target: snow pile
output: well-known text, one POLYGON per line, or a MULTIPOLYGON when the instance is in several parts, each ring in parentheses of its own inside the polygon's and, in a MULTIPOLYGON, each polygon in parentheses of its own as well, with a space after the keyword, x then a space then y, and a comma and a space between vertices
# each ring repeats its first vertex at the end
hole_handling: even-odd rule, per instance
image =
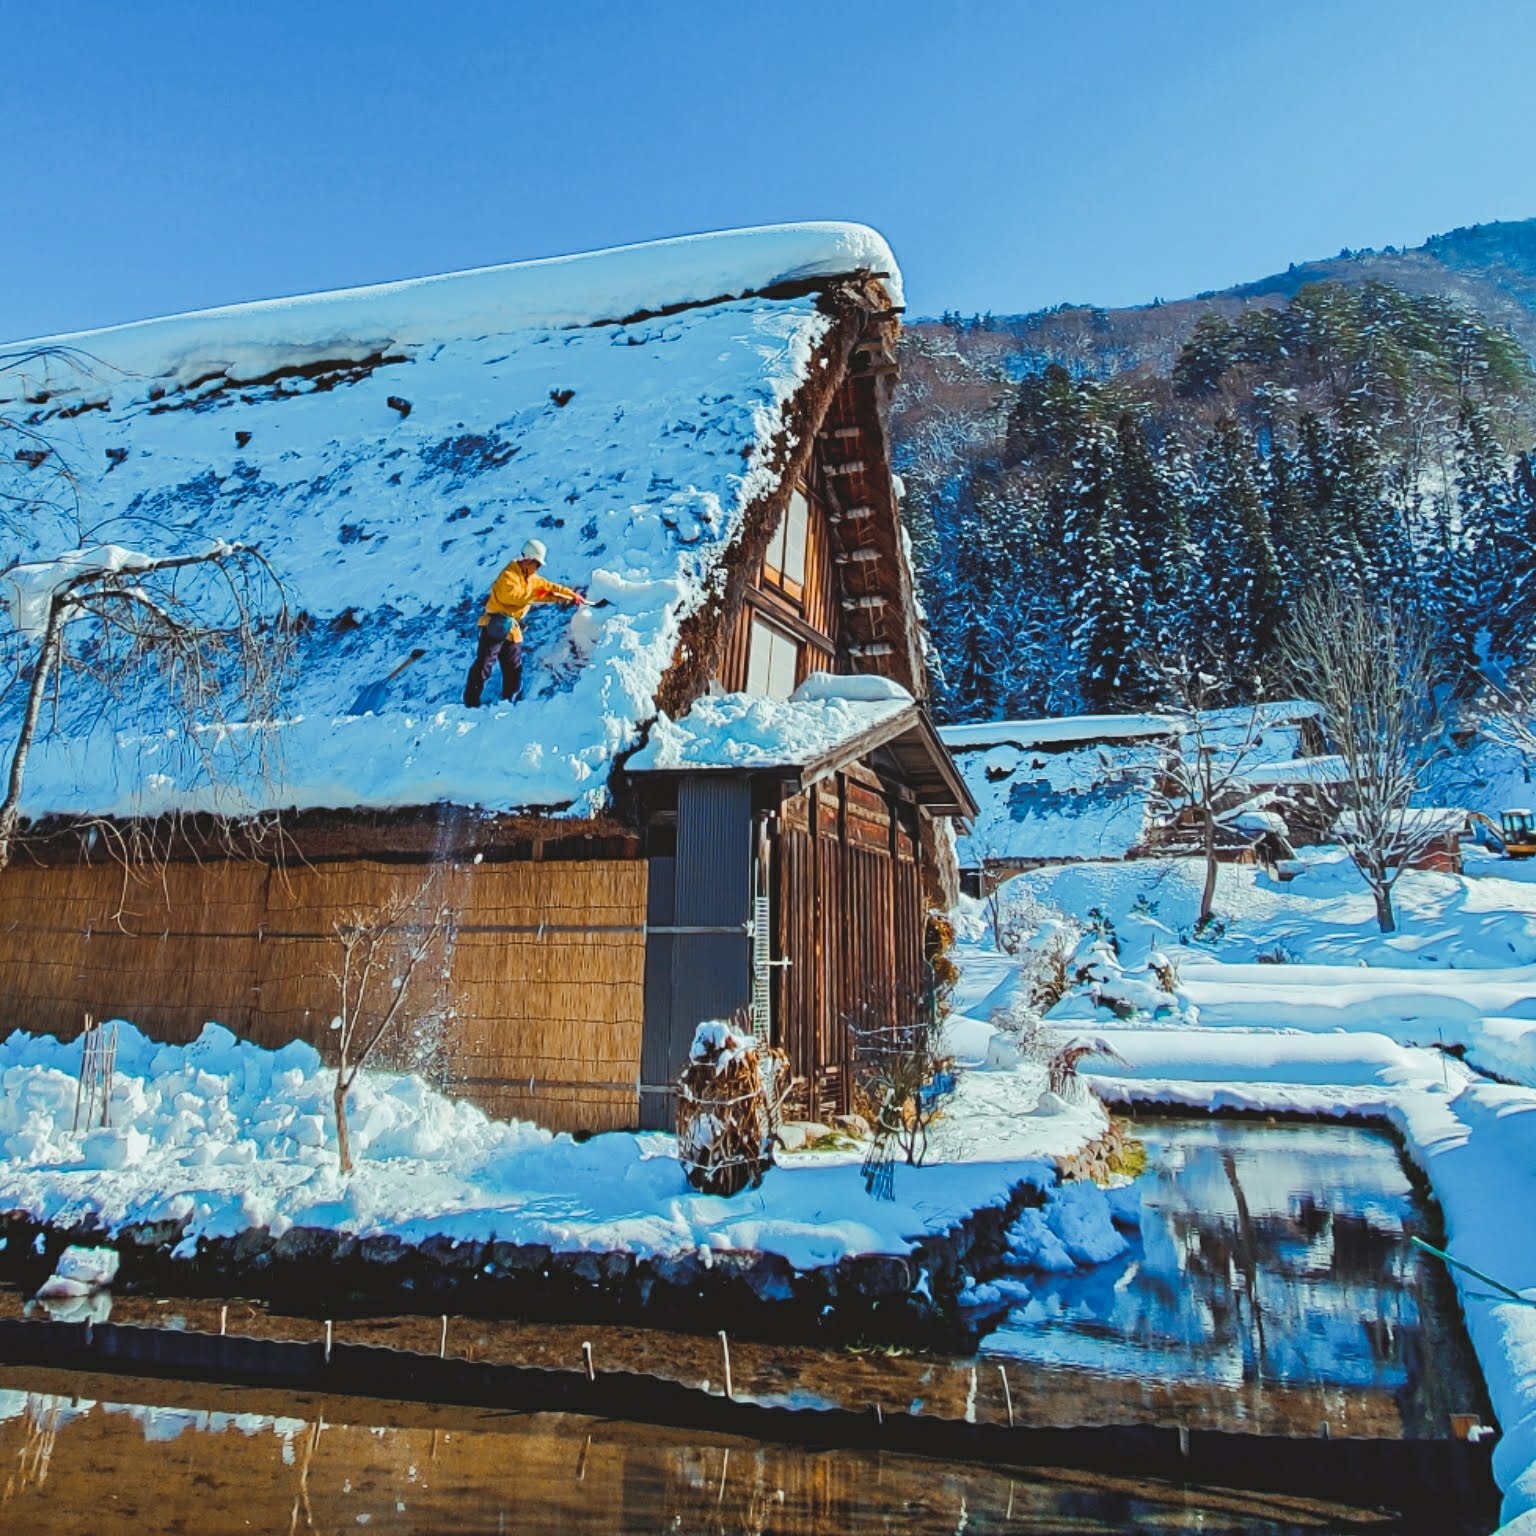
POLYGON ((81 1045, 14 1032, 0 1049, 0 1207, 66 1226, 95 1218, 110 1233, 138 1222, 185 1221, 181 1255, 193 1255, 198 1240, 263 1229, 277 1237, 296 1225, 422 1242, 431 1237, 547 1245, 556 1251, 626 1251, 640 1256, 749 1251, 779 1253, 800 1270, 833 1264, 853 1253, 907 1253, 922 1236, 952 1227, 980 1206, 1002 1204, 1019 1182, 1051 1183, 1050 1159, 1080 1148, 1102 1111, 1062 1117, 1022 1135, 1004 1125, 963 1139, 964 1162, 933 1150, 928 1167, 901 1170, 891 1202, 866 1194, 856 1152, 772 1168, 761 1187, 724 1199, 690 1190, 670 1136, 611 1133, 580 1143, 524 1123, 492 1121, 476 1108, 444 1097, 416 1076, 363 1072, 351 1093, 349 1121, 357 1172, 347 1179, 338 1170, 331 1102, 335 1074, 302 1042, 269 1053, 212 1024, 189 1046, 160 1046, 122 1022, 107 1131, 72 1133, 81 1045))
POLYGON ((56 1262, 54 1272, 37 1291, 38 1300, 65 1300, 86 1297, 110 1288, 119 1268, 119 1256, 115 1249, 104 1247, 68 1246, 56 1262))
MULTIPOLYGON (((76 477, 80 510, 36 508, 13 557, 33 566, 80 542, 80 530, 155 554, 179 554, 217 539, 257 546, 283 582, 296 625, 294 678, 279 718, 247 723, 267 734, 273 782, 249 782, 249 756, 235 734, 189 743, 160 727, 152 698, 106 733, 84 677, 67 676, 65 723, 33 748, 22 807, 25 816, 401 806, 440 803, 586 814, 605 805, 614 759, 637 744, 687 617, 710 599, 712 576, 750 506, 776 483, 776 446, 832 322, 814 298, 743 298, 636 320, 636 312, 889 260, 869 233, 816 226, 655 247, 160 321, 74 339, 105 364, 92 378, 54 377, 36 425, 76 477), (530 535, 548 545, 547 576, 587 592, 592 608, 538 608, 529 616, 523 701, 471 711, 460 702, 490 582, 530 535), (418 647, 427 654, 391 686, 387 706, 371 715, 344 715, 361 684, 385 677, 418 647), (100 409, 63 413, 71 388, 99 394, 100 409)), ((20 698, 0 700, 0 730, 14 725, 20 698)))
POLYGON ((837 683, 854 685, 804 693, 811 680, 788 701, 743 694, 710 695, 697 701, 685 716, 675 722, 663 714, 654 722, 646 745, 627 761, 630 772, 717 768, 763 768, 812 764, 873 729, 913 711, 913 697, 899 684, 880 677, 838 679, 837 683))
POLYGON ((1127 1251, 1129 1243, 1116 1226, 1117 1220, 1135 1226, 1134 1192, 1128 1200, 1118 1191, 1108 1191, 1087 1180, 1060 1183, 1048 1192, 1044 1207, 1024 1210, 1005 1238, 1011 1264, 1019 1268, 1047 1272, 1064 1272, 1109 1262, 1127 1251))
POLYGON ((729 1071, 758 1050, 758 1042, 754 1036, 740 1034, 725 1021, 705 1021, 697 1026, 689 1051, 689 1060, 694 1063, 708 1064, 717 1075, 729 1071))

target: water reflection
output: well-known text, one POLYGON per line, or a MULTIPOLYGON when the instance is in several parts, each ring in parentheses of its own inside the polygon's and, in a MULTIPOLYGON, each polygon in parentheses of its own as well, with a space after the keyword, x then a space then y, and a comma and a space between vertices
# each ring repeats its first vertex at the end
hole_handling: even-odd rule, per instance
POLYGON ((1400 1409, 1404 1434, 1444 1433, 1446 1413, 1477 1408, 1482 1396, 1449 1286, 1438 1269, 1406 1240, 1410 1233, 1428 1233, 1425 1210, 1389 1137, 1355 1127, 1263 1126, 1240 1122, 1152 1119, 1137 1126, 1150 1154, 1130 1249, 1121 1259, 1078 1276, 1023 1275, 1029 1294, 985 1344, 988 1353, 1115 1378, 1166 1383, 1196 1377, 1227 1386, 1315 1386, 1388 1396, 1400 1409), (1449 1390, 1459 1404, 1440 1401, 1449 1390))
POLYGON ((99 1536, 220 1536, 226 1532, 571 1533, 695 1532, 719 1536, 775 1533, 960 1532, 1116 1533, 1201 1531, 1206 1536, 1285 1536, 1301 1532, 1398 1529, 1386 1516, 1295 1499, 1179 1489, 1084 1473, 1017 1473, 885 1455, 799 1450, 562 1416, 497 1414, 116 1379, 32 1377, 45 1386, 111 1391, 111 1401, 29 1389, 21 1372, 0 1370, 0 1530, 99 1536))

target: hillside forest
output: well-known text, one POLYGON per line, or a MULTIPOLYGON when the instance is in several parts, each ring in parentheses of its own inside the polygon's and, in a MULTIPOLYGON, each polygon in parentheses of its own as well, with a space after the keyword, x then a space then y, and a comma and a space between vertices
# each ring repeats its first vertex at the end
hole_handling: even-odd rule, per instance
POLYGON ((1530 285, 1511 282, 1510 229, 1519 255, 1536 257, 1533 226, 1489 226, 1440 238, 1452 251, 1342 253, 1336 261, 1228 293, 1116 312, 1073 305, 1011 318, 949 316, 909 325, 894 429, 909 526, 932 638, 938 714, 947 721, 1122 710, 1162 703, 1169 663, 1194 663, 1216 676, 1229 703, 1285 692, 1281 639, 1302 592, 1320 583, 1367 590, 1432 626, 1434 663, 1448 690, 1470 695, 1487 679, 1519 679, 1536 659, 1536 388, 1527 348, 1530 285))

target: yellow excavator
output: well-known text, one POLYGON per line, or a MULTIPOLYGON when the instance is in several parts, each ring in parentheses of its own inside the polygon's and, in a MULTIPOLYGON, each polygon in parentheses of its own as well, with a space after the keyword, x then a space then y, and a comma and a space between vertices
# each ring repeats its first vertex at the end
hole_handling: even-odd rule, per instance
POLYGON ((1503 856, 1514 859, 1536 857, 1536 816, 1530 809, 1506 809, 1501 813, 1500 822, 1496 823, 1488 816, 1480 812, 1470 812, 1471 820, 1487 829, 1503 856))

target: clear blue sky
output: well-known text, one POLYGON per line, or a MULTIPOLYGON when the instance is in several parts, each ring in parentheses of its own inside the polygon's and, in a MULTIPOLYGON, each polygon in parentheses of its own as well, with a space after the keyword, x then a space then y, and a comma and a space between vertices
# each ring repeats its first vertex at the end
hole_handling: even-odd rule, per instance
POLYGON ((806 218, 850 218, 876 224, 897 249, 913 310, 1015 311, 1068 299, 1125 304, 1241 281, 1344 246, 1407 244, 1457 224, 1535 215, 1534 0, 883 0, 500 0, 75 0, 66 6, 5 0, 4 219, 0 227, 0 337, 35 335, 227 302, 369 282, 707 229, 806 218))

